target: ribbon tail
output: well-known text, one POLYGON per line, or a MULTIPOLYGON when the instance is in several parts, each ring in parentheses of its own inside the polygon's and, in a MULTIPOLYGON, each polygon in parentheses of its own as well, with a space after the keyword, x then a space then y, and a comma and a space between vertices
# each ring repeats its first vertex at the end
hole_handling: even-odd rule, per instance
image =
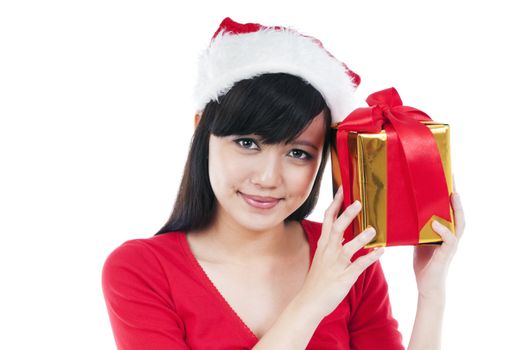
MULTIPOLYGON (((337 153, 338 157, 342 188, 343 188, 343 206, 341 209, 347 208, 351 203, 352 194, 351 183, 351 177, 353 173, 350 166, 350 160, 348 144, 348 132, 343 130, 337 130, 337 138, 336 142, 337 146, 337 153)), ((353 237, 352 225, 349 225, 344 233, 345 242, 349 240, 353 237)))
POLYGON ((391 113, 388 113, 388 117, 398 136, 401 144, 408 169, 410 183, 410 187, 416 207, 418 230, 421 230, 432 216, 436 215, 451 222, 449 195, 443 167, 438 147, 431 131, 423 123, 407 122, 398 118, 391 113))

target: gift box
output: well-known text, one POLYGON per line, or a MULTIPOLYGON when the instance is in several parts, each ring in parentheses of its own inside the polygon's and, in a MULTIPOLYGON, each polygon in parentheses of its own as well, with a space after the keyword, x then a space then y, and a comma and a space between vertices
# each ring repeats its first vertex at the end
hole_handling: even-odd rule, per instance
POLYGON ((331 134, 331 154, 333 189, 334 194, 343 185, 344 197, 342 211, 356 200, 361 202, 362 208, 359 214, 344 233, 344 242, 350 240, 369 226, 376 228, 376 236, 364 248, 387 246, 430 244, 440 244, 442 239, 431 227, 432 220, 437 220, 455 233, 454 215, 449 201, 452 188, 450 149, 450 125, 433 121, 427 114, 415 108, 403 105, 398 93, 393 87, 370 95, 366 101, 369 107, 356 108, 344 121, 332 125, 331 134))

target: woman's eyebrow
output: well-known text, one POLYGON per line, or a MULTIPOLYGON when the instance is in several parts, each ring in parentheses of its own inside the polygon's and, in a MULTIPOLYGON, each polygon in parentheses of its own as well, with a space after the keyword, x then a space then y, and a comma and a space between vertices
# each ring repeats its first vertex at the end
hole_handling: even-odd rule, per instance
POLYGON ((302 140, 294 140, 294 141, 290 143, 293 145, 301 145, 308 146, 313 148, 317 151, 318 151, 318 147, 317 147, 308 141, 302 140))

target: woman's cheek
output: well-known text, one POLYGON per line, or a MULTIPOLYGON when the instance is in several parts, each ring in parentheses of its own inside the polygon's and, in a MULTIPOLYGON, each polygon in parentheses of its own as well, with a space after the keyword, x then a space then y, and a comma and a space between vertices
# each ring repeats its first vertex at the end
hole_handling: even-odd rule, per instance
POLYGON ((305 196, 309 195, 310 192, 315 179, 316 173, 316 164, 309 166, 297 167, 291 171, 288 177, 290 186, 294 186, 296 192, 305 192, 305 196))
POLYGON ((228 150, 218 154, 217 162, 214 168, 218 175, 225 177, 222 182, 226 184, 229 183, 238 185, 246 180, 246 178, 250 176, 251 172, 258 164, 258 157, 249 157, 245 155, 237 153, 236 150, 228 150))

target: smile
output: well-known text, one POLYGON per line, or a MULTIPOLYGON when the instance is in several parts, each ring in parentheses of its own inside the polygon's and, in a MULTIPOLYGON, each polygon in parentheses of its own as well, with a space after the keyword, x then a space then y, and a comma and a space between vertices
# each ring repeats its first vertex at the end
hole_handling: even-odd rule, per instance
POLYGON ((277 205, 280 200, 280 199, 267 200, 265 201, 258 200, 254 197, 238 192, 249 205, 256 208, 261 209, 270 209, 277 205))

